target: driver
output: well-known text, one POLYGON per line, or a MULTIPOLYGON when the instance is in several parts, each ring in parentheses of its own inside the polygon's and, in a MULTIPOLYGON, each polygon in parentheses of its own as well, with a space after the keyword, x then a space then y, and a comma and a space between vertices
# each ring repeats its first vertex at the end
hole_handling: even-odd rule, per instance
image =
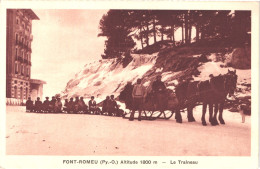
POLYGON ((166 87, 164 83, 161 80, 162 76, 160 75, 158 75, 152 85, 152 90, 154 94, 155 104, 157 109, 159 109, 162 113, 163 109, 163 104, 165 103, 163 103, 165 99, 164 100, 164 95, 166 91, 166 87))

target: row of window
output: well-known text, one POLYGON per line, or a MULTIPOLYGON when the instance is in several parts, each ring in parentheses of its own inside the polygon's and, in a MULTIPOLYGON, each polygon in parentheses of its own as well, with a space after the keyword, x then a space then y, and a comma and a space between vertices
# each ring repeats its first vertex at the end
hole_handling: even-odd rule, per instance
POLYGON ((15 42, 18 46, 18 44, 23 46, 27 46, 25 47, 30 48, 30 43, 28 39, 27 41, 25 40, 30 38, 25 38, 22 36, 18 37, 20 36, 17 34, 15 34, 15 42))
POLYGON ((27 77, 30 77, 30 67, 16 62, 15 65, 15 74, 20 74, 27 77))
POLYGON ((23 29, 26 29, 26 31, 30 32, 30 26, 25 26, 25 23, 22 21, 20 21, 19 17, 16 17, 16 24, 19 25, 21 23, 23 29))
POLYGON ((28 92, 28 88, 25 88, 25 92, 24 93, 23 87, 17 88, 17 86, 14 86, 14 91, 13 96, 14 98, 27 99, 29 94, 28 92), (18 90, 20 90, 20 94, 18 97, 18 90))
POLYGON ((21 56, 23 60, 24 59, 28 61, 32 60, 31 59, 31 55, 29 53, 25 54, 27 52, 22 51, 17 48, 15 48, 15 56, 16 58, 20 56, 20 58, 21 56))

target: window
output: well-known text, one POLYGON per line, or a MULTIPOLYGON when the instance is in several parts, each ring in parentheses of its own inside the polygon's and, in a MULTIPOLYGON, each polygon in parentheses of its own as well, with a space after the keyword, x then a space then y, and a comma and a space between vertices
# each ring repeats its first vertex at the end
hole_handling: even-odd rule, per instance
POLYGON ((24 72, 25 70, 25 75, 27 75, 27 67, 25 67, 24 72))
POLYGON ((23 99, 23 88, 21 86, 20 91, 20 99, 23 99))
MULTIPOLYGON (((15 63, 15 74, 18 74, 18 63, 15 63)), ((14 82, 17 83, 17 81, 14 82)))
POLYGON ((17 66, 18 64, 18 74, 20 74, 20 64, 18 62, 17 66))
POLYGON ((17 84, 17 80, 15 80, 14 83, 17 84))
POLYGON ((21 74, 24 75, 24 67, 25 66, 21 65, 21 74))
POLYGON ((17 98, 17 86, 15 86, 14 89, 14 98, 17 98))
POLYGON ((26 94, 25 92, 26 96, 25 98, 27 101, 28 97, 28 88, 26 88, 26 94))
POLYGON ((15 52, 15 60, 18 60, 18 49, 16 47, 15 52))
POLYGON ((16 39, 15 37, 16 43, 17 45, 19 41, 19 37, 17 33, 16 35, 16 39))
POLYGON ((20 19, 16 18, 16 24, 19 24, 19 20, 20 19))

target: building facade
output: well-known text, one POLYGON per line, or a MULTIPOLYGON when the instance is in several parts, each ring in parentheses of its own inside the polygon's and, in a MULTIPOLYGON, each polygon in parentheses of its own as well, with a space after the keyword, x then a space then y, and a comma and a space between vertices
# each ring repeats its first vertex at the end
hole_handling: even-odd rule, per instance
POLYGON ((32 20, 39 20, 38 16, 30 9, 7 9, 7 31, 6 36, 7 34, 6 41, 6 98, 10 100, 11 98, 13 102, 18 100, 18 104, 22 102, 27 99, 30 95, 31 91, 31 67, 32 65, 31 60, 31 56, 32 52, 31 45, 33 40, 32 29, 32 20))

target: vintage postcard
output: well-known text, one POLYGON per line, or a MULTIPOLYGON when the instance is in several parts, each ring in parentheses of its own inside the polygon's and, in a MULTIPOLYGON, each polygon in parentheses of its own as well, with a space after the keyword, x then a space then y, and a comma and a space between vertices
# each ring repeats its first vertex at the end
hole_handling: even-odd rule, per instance
POLYGON ((194 1, 20 1, 5 1, 1 2, 1 71, 1 153, 0 168, 178 168, 258 168, 259 139, 259 105, 259 2, 234 2, 230 1, 216 2, 194 1))

